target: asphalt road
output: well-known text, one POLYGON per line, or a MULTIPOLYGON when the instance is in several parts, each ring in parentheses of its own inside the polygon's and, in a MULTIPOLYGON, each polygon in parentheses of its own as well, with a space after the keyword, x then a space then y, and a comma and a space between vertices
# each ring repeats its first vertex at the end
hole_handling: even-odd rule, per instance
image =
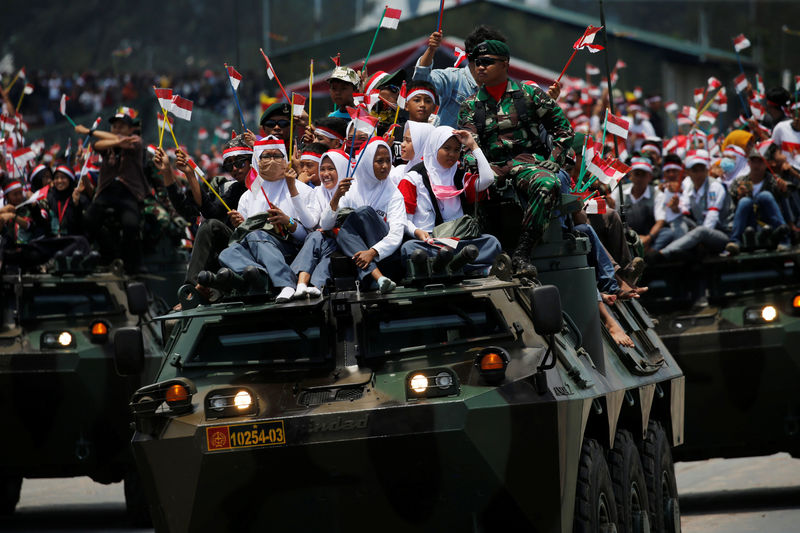
MULTIPOLYGON (((793 459, 785 453, 764 457, 677 463, 676 469, 679 491, 681 495, 682 529, 684 533, 786 533, 800 531, 800 459, 793 459)), ((148 533, 153 530, 131 528, 126 519, 122 484, 102 485, 94 483, 88 478, 65 479, 25 480, 17 512, 11 519, 0 519, 0 532, 81 532, 148 533)))

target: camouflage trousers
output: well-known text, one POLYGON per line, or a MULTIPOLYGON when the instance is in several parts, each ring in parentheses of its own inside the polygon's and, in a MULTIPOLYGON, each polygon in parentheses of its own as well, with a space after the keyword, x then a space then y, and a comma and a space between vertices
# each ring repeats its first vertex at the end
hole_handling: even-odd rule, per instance
POLYGON ((538 243, 560 202, 560 181, 557 175, 534 164, 526 163, 521 163, 513 166, 510 172, 510 177, 514 180, 515 189, 525 210, 522 222, 522 229, 527 232, 531 243, 538 243))

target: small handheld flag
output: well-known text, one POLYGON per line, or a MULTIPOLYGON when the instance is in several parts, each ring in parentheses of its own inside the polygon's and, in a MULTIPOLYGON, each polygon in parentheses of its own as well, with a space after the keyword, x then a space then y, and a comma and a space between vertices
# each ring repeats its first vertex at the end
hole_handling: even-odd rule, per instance
POLYGON ((626 139, 627 139, 630 123, 626 118, 615 115, 611 113, 607 113, 607 131, 613 135, 626 139))
POLYGON ((193 107, 193 102, 176 94, 172 97, 172 103, 173 105, 171 111, 177 118, 181 118, 183 120, 190 121, 193 107))
POLYGON ((739 35, 733 38, 734 47, 737 54, 743 50, 751 46, 750 42, 743 34, 739 34, 739 35))
POLYGON ((604 49, 603 46, 592 44, 596 35, 603 27, 595 27, 591 25, 587 27, 584 33, 573 45, 573 52, 565 65, 555 83, 559 83, 566 70, 574 58, 578 50, 587 49, 592 53, 598 52, 604 49))
POLYGON ((386 5, 382 14, 380 21, 367 55, 361 70, 365 71, 375 43, 380 29, 382 26, 391 29, 397 29, 402 10, 390 8, 386 5))
POLYGON ((260 51, 266 63, 267 71, 268 78, 277 82, 287 102, 291 101, 289 97, 277 76, 273 67, 270 61, 262 49, 260 47, 260 51))
POLYGON ((241 108, 236 91, 242 79, 242 75, 236 71, 233 66, 228 66, 226 63, 225 65, 228 76, 231 88, 236 105, 239 112, 241 123, 243 131, 247 130, 241 108))
POLYGON ((67 115, 66 110, 66 101, 70 98, 66 94, 62 94, 59 108, 60 112, 70 123, 73 127, 77 127, 74 121, 67 115))

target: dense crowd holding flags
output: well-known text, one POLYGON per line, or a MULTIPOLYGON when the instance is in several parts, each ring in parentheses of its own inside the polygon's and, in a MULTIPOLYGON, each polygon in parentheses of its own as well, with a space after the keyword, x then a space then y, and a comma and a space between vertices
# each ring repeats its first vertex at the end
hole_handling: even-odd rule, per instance
MULTIPOLYGON (((422 57, 412 73, 369 72, 369 60, 382 28, 397 29, 402 13, 386 5, 359 73, 341 65, 341 55, 331 59, 336 66, 329 80, 335 110, 325 117, 313 103, 314 61, 309 62, 309 96, 285 90, 269 57, 260 49, 267 78, 281 97, 264 111, 257 125, 246 123, 238 92, 249 85, 248 100, 257 90, 254 82, 229 63, 205 78, 216 80, 218 102, 222 86, 236 104, 237 126, 227 119, 212 131, 225 146, 189 156, 174 132, 175 119, 191 122, 198 88, 177 79, 171 89, 163 78, 102 85, 152 93, 160 109, 155 117, 140 117, 134 108, 122 105, 111 118, 112 132, 103 131, 101 116, 89 128, 75 123, 67 111, 76 103, 84 110, 97 110, 96 99, 44 79, 30 81, 24 67, 3 82, 0 157, 5 207, 0 211, 7 246, 24 246, 40 238, 64 237, 67 199, 53 184, 67 176, 69 196, 86 210, 105 189, 118 190, 104 181, 104 171, 138 172, 147 165, 123 166, 127 151, 139 147, 156 170, 137 185, 130 173, 121 181, 132 199, 124 207, 129 211, 148 197, 158 197, 159 208, 174 217, 193 199, 196 205, 186 216, 189 234, 200 232, 210 211, 206 203, 219 201, 225 211, 218 221, 233 230, 258 213, 258 200, 284 252, 290 236, 307 238, 325 225, 322 211, 311 217, 302 206, 287 207, 298 194, 311 203, 314 189, 327 192, 321 196, 322 208, 349 194, 388 202, 375 208, 388 226, 386 240, 397 230, 392 219, 397 200, 404 204, 410 222, 420 205, 409 191, 429 187, 429 205, 441 221, 440 209, 463 192, 473 199, 492 194, 487 175, 497 162, 482 159, 487 148, 479 130, 472 143, 454 115, 437 113, 455 95, 443 93, 434 73, 421 81, 422 57), (41 90, 79 135, 61 146, 27 138, 29 127, 19 110, 24 98, 41 90), (456 166, 431 161, 452 139, 462 153, 456 166), (159 144, 141 148, 141 128, 157 127, 159 144), (391 153, 389 179, 378 166, 385 149, 391 153), (289 194, 272 186, 274 173, 287 181, 289 194), (448 183, 424 184, 423 174, 448 183), (391 191, 367 195, 370 187, 383 192, 386 179, 391 191), (38 213, 15 209, 42 204, 38 213), (338 170, 340 174, 329 189, 326 179, 338 170), (275 171, 278 157, 287 161, 287 167, 275 171), (154 192, 171 187, 169 197, 154 192), (241 197, 255 203, 243 207, 241 197), (185 174, 176 178, 173 168, 185 174)), ((702 244, 714 252, 738 253, 746 244, 741 225, 770 224, 778 244, 785 247, 796 239, 800 210, 796 187, 800 177, 800 75, 790 89, 767 88, 759 73, 750 80, 744 71, 730 81, 710 75, 705 86, 694 89, 682 102, 662 102, 658 95, 645 96, 640 86, 624 92, 619 85, 620 71, 628 67, 621 58, 597 84, 591 82, 602 70, 587 61, 584 79, 562 78, 579 51, 602 52, 605 47, 594 42, 604 29, 590 25, 576 41, 560 75, 548 89, 521 79, 521 86, 548 95, 575 135, 566 158, 544 168, 559 177, 569 191, 581 198, 587 215, 608 216, 620 202, 634 213, 639 238, 648 260, 663 260, 702 244), (765 221, 758 218, 771 207, 739 216, 740 199, 748 194, 760 202, 769 191, 781 214, 765 221), (729 122, 727 88, 732 88, 741 104, 742 114, 729 122), (732 218, 733 229, 722 230, 721 215, 707 216, 717 210, 732 218), (758 160, 763 160, 772 185, 765 187, 758 160), (694 235, 694 225, 726 234, 694 235), (645 217, 636 204, 649 197, 649 212, 645 217), (693 215, 692 227, 680 229, 678 222, 693 215), (690 233, 695 239, 678 246, 690 233), (645 228, 642 217, 652 220, 645 228)), ((458 90, 478 92, 473 69, 490 68, 508 47, 488 32, 486 60, 476 63, 476 43, 455 50, 455 64, 443 74, 459 80, 458 90)), ((404 238, 433 243, 433 232, 403 221, 404 238)), ((301 284, 272 279, 274 286, 306 294, 311 279, 300 275, 301 284)), ((440 42, 444 11, 440 9, 437 26, 429 41, 430 58, 440 42)), ((360 267, 385 260, 357 249, 352 257, 360 267)), ((737 57, 752 45, 742 33, 731 40, 737 57)), ((395 283, 384 275, 374 277, 380 290, 389 290, 395 283)), ((238 264, 217 250, 208 252, 225 265, 238 264)), ((635 297, 636 275, 624 283, 635 297)), ((200 127, 196 136, 207 140, 210 131, 200 127)), ((206 94, 200 105, 217 106, 206 94)), ((284 289, 279 296, 283 301, 291 297, 284 289)), ((196 284, 196 270, 186 281, 196 284)), ((183 231, 180 243, 190 246, 183 231)), ((207 256, 202 266, 215 264, 207 256)), ((481 264, 487 274, 492 263, 481 264)), ((624 266, 631 262, 612 257, 624 266)))

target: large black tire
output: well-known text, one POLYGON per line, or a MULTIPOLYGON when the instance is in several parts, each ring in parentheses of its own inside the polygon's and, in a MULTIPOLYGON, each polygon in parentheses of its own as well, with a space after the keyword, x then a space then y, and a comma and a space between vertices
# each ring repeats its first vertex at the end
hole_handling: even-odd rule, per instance
POLYGON ((617 505, 619 524, 619 532, 624 533, 643 533, 649 531, 649 511, 647 485, 642 463, 638 449, 630 432, 626 430, 619 430, 615 437, 614 447, 609 451, 608 460, 613 488, 617 505))
POLYGON ((22 482, 22 477, 10 476, 0 476, 0 516, 8 516, 14 513, 16 506, 19 501, 22 482))
POLYGON ((656 533, 677 533, 681 532, 678 494, 670 443, 667 434, 659 422, 650 421, 646 436, 642 443, 641 455, 649 499, 651 524, 651 532, 656 533))
POLYGON ((612 483, 604 453, 602 448, 595 439, 585 439, 582 448, 578 474, 573 522, 573 533, 616 533, 617 515, 617 510, 612 483))
POLYGON ((152 527, 152 521, 148 505, 137 470, 131 470, 125 474, 124 483, 124 490, 126 505, 126 514, 131 524, 137 527, 152 527))

